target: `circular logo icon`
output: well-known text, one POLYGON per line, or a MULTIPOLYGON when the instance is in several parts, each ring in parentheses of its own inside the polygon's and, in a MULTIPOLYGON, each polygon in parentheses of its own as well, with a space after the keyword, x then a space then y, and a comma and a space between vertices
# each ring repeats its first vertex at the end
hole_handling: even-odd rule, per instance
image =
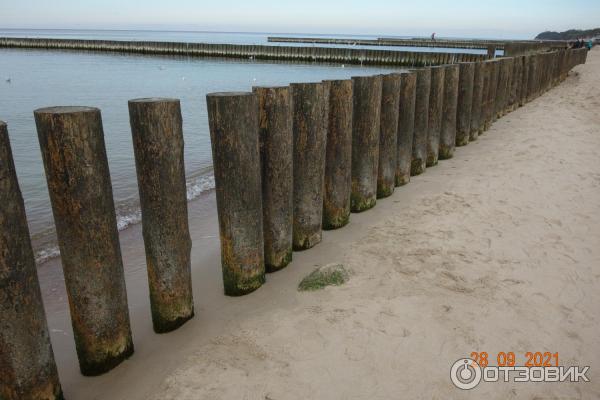
POLYGON ((460 389, 465 390, 469 390, 475 388, 480 382, 482 378, 482 372, 480 367, 474 360, 466 358, 458 360, 451 366, 450 377, 453 384, 460 389))

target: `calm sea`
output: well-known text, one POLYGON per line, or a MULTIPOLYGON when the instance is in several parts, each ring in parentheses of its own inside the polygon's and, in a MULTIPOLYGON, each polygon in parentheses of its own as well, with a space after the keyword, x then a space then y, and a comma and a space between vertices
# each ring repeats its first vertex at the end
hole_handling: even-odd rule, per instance
MULTIPOLYGON (((37 258, 40 263, 58 254, 51 210, 32 110, 41 107, 63 105, 95 106, 101 108, 119 227, 124 229, 131 224, 139 222, 140 217, 133 150, 128 115, 127 100, 140 97, 175 97, 181 100, 184 127, 186 172, 188 181, 188 197, 190 201, 214 186, 205 96, 209 91, 249 91, 253 85, 285 85, 291 82, 307 82, 371 74, 391 71, 383 68, 318 64, 280 63, 244 60, 151 56, 83 52, 0 49, 0 119, 7 122, 19 180, 23 194, 37 258)), ((1 36, 56 37, 246 43, 266 43, 266 34, 161 32, 97 31, 0 31, 1 36)))

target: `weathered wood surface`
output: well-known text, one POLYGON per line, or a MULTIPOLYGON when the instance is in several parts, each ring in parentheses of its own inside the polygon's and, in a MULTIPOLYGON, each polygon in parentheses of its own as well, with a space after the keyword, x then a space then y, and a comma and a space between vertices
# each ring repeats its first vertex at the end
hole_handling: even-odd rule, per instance
POLYGON ((431 86, 431 68, 422 68, 416 70, 417 76, 416 92, 414 133, 413 140, 412 154, 411 175, 418 175, 425 172, 426 166, 429 111, 430 94, 431 86))
POLYGON ((440 139, 441 133, 443 113, 444 88, 445 80, 445 66, 431 67, 431 84, 429 104, 428 119, 427 157, 426 166, 431 167, 437 165, 439 156, 440 139))
POLYGON ((329 94, 328 123, 324 183, 323 222, 323 229, 336 229, 345 226, 349 221, 351 211, 352 165, 352 130, 353 108, 353 83, 351 79, 345 80, 324 81, 329 94))
POLYGON ((477 140, 480 130, 482 109, 484 82, 484 66, 482 62, 475 62, 474 67, 473 92, 472 97, 471 119, 470 128, 470 136, 469 140, 472 141, 477 140))
POLYGON ((382 78, 381 75, 352 77, 354 86, 353 117, 352 173, 351 212, 361 212, 374 207, 376 203, 379 153, 380 118, 382 95, 382 78))
POLYGON ((180 103, 177 99, 147 98, 128 101, 142 217, 142 229, 146 254, 151 309, 154 330, 158 333, 169 332, 176 329, 194 316, 190 255, 192 246, 188 224, 187 197, 184 157, 184 144, 180 103))
POLYGON ((36 110, 34 113, 54 218, 67 290, 76 347, 82 375, 99 375, 113 368, 133 353, 133 348, 122 259, 119 241, 111 182, 105 146, 100 110, 88 107, 53 107, 36 110))
POLYGON ((57 400, 63 398, 49 334, 26 217, 24 204, 17 178, 6 124, 0 120, 0 317, 0 398, 7 400, 36 399, 57 400))
POLYGON ((444 83, 444 93, 442 119, 442 124, 440 136, 439 157, 441 160, 452 158, 455 150, 456 140, 457 116, 457 111, 459 88, 459 64, 445 66, 444 83))
POLYGON ((398 127, 397 150, 397 159, 395 181, 396 186, 401 186, 410 182, 412 159, 412 153, 415 115, 416 89, 417 76, 415 71, 401 73, 401 82, 398 127))
POLYGON ((293 191, 293 139, 292 104, 291 91, 289 87, 254 87, 253 92, 258 96, 259 110, 260 143, 262 178, 263 225, 265 267, 267 272, 274 272, 287 266, 292 261, 293 191))
POLYGON ((459 75, 459 91, 457 109, 456 146, 463 146, 468 144, 470 139, 470 132, 472 105, 475 63, 461 63, 459 66, 460 70, 459 75))
POLYGON ((221 255, 224 289, 225 294, 229 296, 238 296, 247 294, 259 288, 265 281, 262 197, 259 140, 258 100, 255 94, 246 92, 232 92, 228 93, 211 93, 206 96, 211 139, 221 246, 221 255))
POLYGON ((323 195, 326 143, 327 139, 329 95, 326 85, 322 83, 295 83, 291 85, 293 110, 294 158, 294 198, 293 221, 293 250, 303 250, 308 249, 321 242, 322 234, 323 195))
POLYGON ((382 95, 381 97, 379 151, 378 173, 377 184, 377 198, 383 198, 390 196, 394 191, 397 160, 399 108, 400 102, 401 74, 396 73, 385 75, 382 76, 382 95))

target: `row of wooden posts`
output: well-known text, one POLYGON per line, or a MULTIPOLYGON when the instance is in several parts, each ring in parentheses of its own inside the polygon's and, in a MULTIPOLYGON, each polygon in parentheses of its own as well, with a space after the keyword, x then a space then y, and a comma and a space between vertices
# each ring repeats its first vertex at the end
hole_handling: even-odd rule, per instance
POLYGON ((404 51, 333 47, 282 46, 264 45, 200 43, 134 41, 70 39, 0 37, 0 48, 22 48, 52 50, 67 50, 168 55, 199 57, 213 57, 311 62, 323 62, 370 65, 409 66, 425 66, 464 62, 474 62, 483 60, 488 57, 482 54, 404 51))
MULTIPOLYGON (((438 162, 452 157, 456 146, 466 145, 490 127, 491 122, 559 83, 573 66, 585 62, 587 51, 581 49, 417 69, 407 72, 314 83, 299 83, 284 87, 257 87, 246 93, 215 93, 207 95, 220 233, 224 289, 226 295, 245 295, 265 283, 265 272, 275 272, 292 262, 292 251, 309 249, 321 241, 322 229, 338 229, 349 223, 351 213, 370 209, 382 198, 438 162)), ((100 111, 90 107, 52 107, 34 111, 59 244, 80 368, 83 375, 98 375, 111 369, 133 353, 126 289, 100 111)), ((142 213, 142 229, 146 253, 153 327, 157 333, 172 331, 194 316, 183 148, 182 118, 178 99, 149 99, 130 100, 129 108, 142 213)), ((24 207, 11 152, 6 124, 0 121, 0 310, 2 317, 0 335, 0 399, 61 399, 62 393, 49 336, 24 207)))

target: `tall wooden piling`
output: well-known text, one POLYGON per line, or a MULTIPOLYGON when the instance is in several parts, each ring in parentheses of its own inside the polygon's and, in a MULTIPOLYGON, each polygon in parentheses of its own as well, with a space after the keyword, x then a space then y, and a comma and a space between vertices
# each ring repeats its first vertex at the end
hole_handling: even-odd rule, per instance
POLYGON ((459 73, 460 69, 458 64, 454 64, 445 66, 444 83, 444 92, 442 120, 439 149, 439 159, 443 160, 452 158, 454 153, 456 141, 457 115, 457 111, 459 88, 459 73))
POLYGON ((258 96, 259 110, 259 134, 262 176, 263 227, 264 241, 264 255, 266 272, 274 272, 285 267, 292 261, 293 195, 293 132, 291 90, 289 87, 254 87, 253 92, 258 96))
POLYGON ((293 148, 294 156, 293 173, 294 177, 293 238, 293 250, 304 250, 312 247, 321 241, 322 235, 323 192, 324 180, 326 143, 327 139, 329 94, 326 85, 322 83, 296 83, 291 85, 293 110, 293 148))
POLYGON ((0 205, 0 284, 0 313, 2 317, 0 333, 0 398, 7 400, 34 399, 58 400, 63 398, 49 334, 26 217, 24 204, 17 178, 6 124, 0 120, 0 205))
POLYGON ((488 45, 487 48, 487 56, 490 60, 491 59, 495 58, 496 50, 496 45, 488 45))
POLYGON ((500 59, 497 59, 492 62, 492 69, 490 77, 491 80, 490 85, 490 90, 489 94, 490 98, 488 108, 489 109, 487 118, 488 122, 488 126, 492 126, 490 125, 497 120, 497 115, 495 111, 496 103, 498 95, 498 88, 500 69, 500 59))
POLYGON ((428 117, 427 159, 426 160, 426 166, 431 167, 437 165, 439 156, 440 139, 442 124, 445 75, 445 66, 436 66, 431 68, 431 80, 430 95, 428 117))
POLYGON ((488 128, 487 121, 487 109, 489 102, 489 96, 491 77, 491 64, 486 61, 482 62, 483 85, 481 99, 479 126, 478 136, 482 135, 488 128))
POLYGON ((262 198, 259 141, 258 99, 255 94, 244 92, 212 93, 206 96, 210 130, 220 233, 223 280, 225 294, 229 296, 238 296, 247 294, 259 288, 265 281, 262 198))
POLYGON ((351 210, 350 206, 352 178, 351 173, 352 141, 353 82, 349 80, 333 80, 324 82, 329 94, 328 123, 325 168, 323 203, 323 230, 335 229, 345 226, 349 221, 351 210))
POLYGON ((459 63, 460 72, 459 73, 459 91, 457 109, 456 146, 463 146, 468 144, 470 139, 470 132, 472 105, 475 63, 469 62, 459 63))
POLYGON ((471 117, 470 130, 470 141, 474 141, 478 138, 481 127, 481 119, 483 103, 483 95, 485 75, 484 68, 484 64, 481 62, 475 62, 474 67, 473 92, 472 97, 471 117))
POLYGON ((397 73, 382 76, 381 116, 380 121, 379 155, 377 187, 377 197, 382 198, 390 196, 394 192, 395 184, 395 178, 397 162, 397 151, 399 110, 401 81, 401 75, 397 73))
POLYGON ((425 172, 427 156, 428 123, 429 117, 429 108, 431 85, 431 68, 421 68, 416 70, 417 76, 416 92, 415 111, 415 122, 412 154, 411 175, 418 175, 425 172))
POLYGON ((382 92, 382 75, 368 76, 353 77, 353 132, 352 155, 352 181, 351 208, 352 212, 361 212, 369 209, 376 205, 379 152, 380 119, 382 92))
POLYGON ((188 227, 187 196, 184 159, 184 143, 182 129, 182 120, 179 99, 146 98, 129 101, 129 111, 135 158, 142 217, 142 229, 146 254, 152 319, 155 332, 164 333, 176 329, 194 316, 194 312, 191 277, 190 253, 192 245, 188 227))
POLYGON ((134 353, 130 326, 124 275, 113 197, 100 111, 96 108, 84 107, 50 107, 36 110, 34 113, 54 218, 69 301, 75 342, 82 375, 99 375, 113 368, 134 353))
POLYGON ((523 64, 521 78, 520 89, 519 102, 519 106, 523 106, 527 103, 528 87, 529 72, 531 56, 526 54, 523 58, 523 64))
POLYGON ((395 181, 396 186, 401 186, 410 182, 412 159, 412 152, 415 116, 416 90, 417 75, 415 71, 401 73, 401 83, 399 109, 397 149, 397 157, 395 181))

